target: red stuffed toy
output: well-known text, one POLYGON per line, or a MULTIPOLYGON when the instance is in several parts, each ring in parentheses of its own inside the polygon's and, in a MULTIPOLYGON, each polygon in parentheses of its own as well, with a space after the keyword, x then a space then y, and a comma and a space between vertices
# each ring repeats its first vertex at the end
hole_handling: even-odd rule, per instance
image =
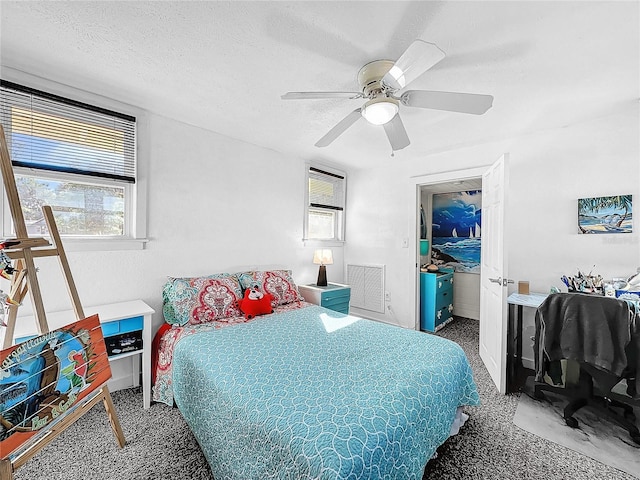
POLYGON ((243 299, 238 301, 239 307, 247 320, 254 318, 255 316, 273 313, 273 309, 271 304, 272 296, 268 293, 264 293, 259 290, 257 286, 246 290, 243 299))

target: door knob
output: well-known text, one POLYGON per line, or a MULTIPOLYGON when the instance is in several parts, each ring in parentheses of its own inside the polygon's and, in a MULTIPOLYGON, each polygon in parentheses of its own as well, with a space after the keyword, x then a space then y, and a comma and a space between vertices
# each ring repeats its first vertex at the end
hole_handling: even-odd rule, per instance
POLYGON ((514 281, 509 279, 504 278, 504 279, 501 277, 497 277, 499 278, 489 278, 489 280, 490 282, 499 284, 503 286, 507 286, 508 283, 514 283, 514 281))

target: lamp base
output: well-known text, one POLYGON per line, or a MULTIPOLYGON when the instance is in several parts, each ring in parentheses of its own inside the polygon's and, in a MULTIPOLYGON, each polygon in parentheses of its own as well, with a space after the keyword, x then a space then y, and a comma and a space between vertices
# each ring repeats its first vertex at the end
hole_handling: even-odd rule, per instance
POLYGON ((317 282, 317 286, 327 286, 326 267, 325 265, 320 265, 319 270, 319 272, 317 282))

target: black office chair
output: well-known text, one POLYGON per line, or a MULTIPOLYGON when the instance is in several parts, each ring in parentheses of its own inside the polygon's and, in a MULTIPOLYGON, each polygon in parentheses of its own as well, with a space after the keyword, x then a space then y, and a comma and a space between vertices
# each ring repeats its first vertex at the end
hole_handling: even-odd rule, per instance
POLYGON ((598 413, 628 431, 634 442, 640 445, 640 433, 633 407, 640 407, 640 398, 637 391, 638 356, 640 352, 640 331, 633 313, 628 310, 629 306, 622 301, 574 294, 553 294, 545 300, 536 313, 536 336, 534 342, 536 377, 533 383, 533 396, 538 399, 545 399, 544 390, 566 397, 570 401, 564 408, 563 416, 568 427, 577 428, 579 423, 573 416, 576 411, 586 406, 596 409, 598 413), (625 358, 626 368, 616 373, 575 358, 567 360, 568 364, 575 361, 580 368, 577 382, 562 381, 561 357, 572 356, 571 347, 581 347, 588 344, 591 349, 595 343, 614 350, 595 352, 609 359, 615 349, 619 358, 625 358), (589 333, 606 337, 606 341, 596 343, 592 338, 578 339, 576 344, 575 335, 589 333), (621 388, 613 389, 623 381, 627 382, 626 393, 618 393, 621 388), (545 375, 553 384, 544 381, 545 375), (549 338, 540 338, 546 335, 554 335, 549 338), (599 322, 589 326, 588 322, 599 322), (569 334, 569 339, 561 337, 569 334), (621 345, 628 338, 628 343, 621 345), (629 331, 633 332, 629 339, 629 331))
POLYGON ((612 391, 614 387, 620 383, 620 378, 586 363, 579 363, 580 372, 578 382, 574 385, 568 384, 564 386, 558 385, 552 385, 546 382, 534 381, 533 390, 533 395, 537 400, 546 399, 543 391, 549 391, 565 397, 569 400, 563 411, 563 417, 567 425, 572 428, 579 428, 579 422, 573 415, 580 409, 584 407, 591 407, 614 423, 628 431, 634 442, 640 445, 640 431, 637 425, 637 419, 633 409, 634 406, 640 408, 640 399, 635 399, 633 394, 635 389, 633 382, 629 382, 627 388, 627 396, 612 391))

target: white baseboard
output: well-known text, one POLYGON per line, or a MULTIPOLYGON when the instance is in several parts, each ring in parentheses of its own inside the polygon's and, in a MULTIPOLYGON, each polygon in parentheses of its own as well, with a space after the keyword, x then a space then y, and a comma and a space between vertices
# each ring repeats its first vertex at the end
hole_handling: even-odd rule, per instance
POLYGON ((480 313, 477 305, 474 306, 470 305, 469 306, 465 305, 459 305, 455 304, 453 314, 456 316, 478 320, 480 319, 480 313))
POLYGON ((127 377, 113 378, 108 381, 108 386, 110 391, 112 392, 124 389, 134 387, 133 382, 131 376, 127 377))

